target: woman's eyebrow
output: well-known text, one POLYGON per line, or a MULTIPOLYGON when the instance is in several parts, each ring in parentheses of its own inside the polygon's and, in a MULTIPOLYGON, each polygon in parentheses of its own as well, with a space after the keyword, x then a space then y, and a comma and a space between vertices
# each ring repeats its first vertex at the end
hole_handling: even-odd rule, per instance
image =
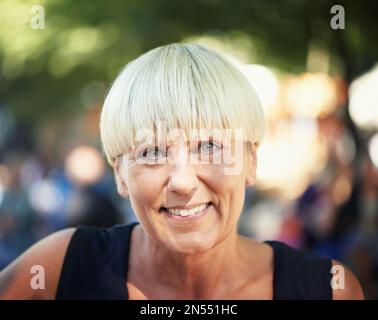
POLYGON ((223 138, 225 137, 220 137, 212 135, 208 136, 202 136, 204 137, 199 136, 192 139, 187 139, 183 142, 182 141, 176 142, 170 142, 164 141, 152 143, 143 143, 135 146, 132 150, 132 152, 134 152, 139 149, 141 148, 156 147, 163 147, 167 149, 171 148, 172 146, 179 145, 185 143, 188 147, 189 145, 204 141, 211 141, 224 142, 228 140, 223 138))

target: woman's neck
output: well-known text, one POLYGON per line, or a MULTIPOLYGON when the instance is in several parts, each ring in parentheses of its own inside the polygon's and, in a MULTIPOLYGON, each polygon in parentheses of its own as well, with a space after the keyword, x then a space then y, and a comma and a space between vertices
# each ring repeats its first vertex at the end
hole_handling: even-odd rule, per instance
MULTIPOLYGON (((157 287, 168 295, 172 295, 171 299, 213 299, 220 298, 229 292, 231 286, 236 288, 246 280, 242 277, 247 273, 245 269, 247 267, 251 268, 250 263, 251 256, 248 252, 247 245, 248 240, 237 234, 236 228, 222 241, 208 251, 190 255, 186 255, 171 251, 161 246, 153 241, 147 236, 142 227, 137 238, 139 249, 136 256, 135 267, 138 272, 143 278, 143 282, 151 284, 150 287, 156 289, 157 287)), ((160 296, 165 293, 160 292, 160 296)))

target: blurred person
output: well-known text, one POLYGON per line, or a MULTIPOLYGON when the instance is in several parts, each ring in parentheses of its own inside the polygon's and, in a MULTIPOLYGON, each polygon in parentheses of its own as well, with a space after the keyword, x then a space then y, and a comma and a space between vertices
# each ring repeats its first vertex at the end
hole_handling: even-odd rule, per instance
POLYGON ((19 150, 5 152, 0 165, 0 185, 1 189, 0 202, 0 270, 7 265, 38 239, 36 236, 35 229, 37 227, 39 220, 35 212, 31 206, 27 196, 27 191, 22 182, 23 178, 23 174, 22 169, 29 156, 27 152, 19 150))
POLYGON ((297 213, 303 224, 304 230, 304 247, 320 254, 327 255, 344 262, 348 251, 353 241, 353 236, 358 227, 359 213, 358 202, 359 186, 354 167, 354 161, 356 148, 348 128, 342 120, 340 111, 335 113, 319 119, 318 120, 321 140, 325 143, 327 151, 327 164, 320 173, 316 175, 305 191, 297 201, 297 213))
POLYGON ((121 213, 117 206, 113 202, 108 191, 101 185, 106 184, 105 163, 99 152, 96 148, 86 145, 80 145, 73 148, 68 153, 65 159, 65 176, 71 184, 72 188, 66 204, 67 226, 72 227, 79 225, 85 225, 99 227, 109 227, 113 225, 121 223, 123 221, 121 213))
POLYGON ((243 207, 245 187, 253 187, 256 179, 257 151, 264 134, 264 116, 257 97, 249 82, 236 67, 217 53, 198 45, 173 44, 154 49, 128 64, 114 82, 105 100, 100 123, 102 143, 108 161, 113 168, 119 194, 125 198, 129 197, 139 222, 107 228, 84 227, 72 228, 55 233, 33 246, 0 274, 0 297, 5 299, 218 299, 363 299, 363 293, 358 280, 347 268, 336 261, 294 249, 279 241, 260 242, 237 234, 237 225, 243 207), (43 265, 46 274, 45 290, 33 290, 30 286, 30 268, 34 265, 43 265), (331 287, 331 265, 339 265, 345 272, 345 289, 331 287), (161 121, 167 126, 169 134, 159 132, 161 121), (224 139, 224 132, 233 134, 231 140, 224 139))
POLYGON ((377 197, 378 193, 378 168, 374 166, 368 155, 364 154, 361 159, 361 166, 360 175, 358 183, 358 207, 359 215, 358 228, 354 240, 349 249, 345 260, 353 269, 359 277, 364 288, 366 295, 369 299, 378 299, 378 245, 378 201, 377 197))
POLYGON ((359 209, 361 212, 360 223, 362 232, 367 235, 375 235, 378 229, 378 169, 366 155, 362 162, 362 178, 360 183, 361 185, 359 197, 360 208, 359 209))
POLYGON ((67 223, 68 227, 74 227, 78 225, 85 225, 99 227, 109 227, 122 222, 122 214, 107 195, 99 192, 94 188, 90 186, 84 186, 74 190, 68 200, 67 209, 67 223))

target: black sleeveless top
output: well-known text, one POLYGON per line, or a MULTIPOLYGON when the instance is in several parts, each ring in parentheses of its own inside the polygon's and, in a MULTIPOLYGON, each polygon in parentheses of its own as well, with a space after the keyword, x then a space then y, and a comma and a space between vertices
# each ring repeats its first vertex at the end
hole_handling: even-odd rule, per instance
MULTIPOLYGON (((123 300, 128 299, 128 295, 126 283, 131 233, 132 228, 140 222, 135 222, 127 225, 117 225, 109 229, 85 226, 79 226, 74 233, 67 248, 57 289, 56 299, 110 299, 123 300)), ((332 299, 331 274, 332 261, 328 258, 321 258, 311 253, 292 248, 279 241, 264 241, 273 248, 274 256, 273 299, 317 299, 328 300, 332 299)))

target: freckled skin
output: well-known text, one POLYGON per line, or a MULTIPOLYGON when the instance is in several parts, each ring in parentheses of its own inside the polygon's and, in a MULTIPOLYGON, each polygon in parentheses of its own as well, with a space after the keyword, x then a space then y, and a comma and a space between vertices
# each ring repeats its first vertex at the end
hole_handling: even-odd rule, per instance
MULTIPOLYGON (((255 166, 253 166, 253 156, 244 149, 244 167, 239 174, 225 175, 225 167, 230 167, 236 164, 186 164, 140 165, 134 160, 125 158, 121 166, 116 166, 117 179, 129 196, 133 207, 147 234, 157 242, 173 251, 185 254, 190 254, 207 251, 225 238, 237 224, 244 202, 244 193, 246 185, 255 174, 255 166), (158 211, 163 204, 178 204, 182 205, 211 202, 213 203, 208 212, 202 219, 190 224, 181 224, 173 223, 158 211)), ((175 153, 178 157, 187 152, 185 146, 181 145, 176 148, 175 153)))
MULTIPOLYGON (((192 298, 197 299, 221 296, 232 289, 226 285, 232 283, 238 286, 244 285, 251 273, 245 270, 250 269, 251 258, 250 251, 251 242, 237 234, 237 223, 243 208, 245 188, 255 182, 256 163, 256 144, 250 149, 245 142, 241 153, 236 156, 233 162, 223 163, 190 163, 187 158, 188 148, 185 143, 179 143, 171 146, 174 161, 164 164, 142 165, 133 157, 126 155, 117 159, 115 165, 115 175, 119 193, 124 196, 129 196, 132 206, 143 228, 139 228, 140 237, 134 242, 138 248, 132 251, 130 260, 131 264, 128 287, 135 298, 141 297, 141 293, 149 298, 192 298), (189 223, 178 223, 168 218, 166 214, 158 211, 163 206, 172 207, 208 203, 212 204, 203 216, 189 223), (241 170, 231 175, 224 173, 237 166, 242 163, 241 170), (148 289, 145 283, 149 283, 148 289)), ((263 258, 264 265, 255 268, 263 272, 270 268, 269 259, 263 258)), ((268 276, 267 284, 270 288, 268 276)), ((217 157, 214 151, 212 156, 217 157)))

